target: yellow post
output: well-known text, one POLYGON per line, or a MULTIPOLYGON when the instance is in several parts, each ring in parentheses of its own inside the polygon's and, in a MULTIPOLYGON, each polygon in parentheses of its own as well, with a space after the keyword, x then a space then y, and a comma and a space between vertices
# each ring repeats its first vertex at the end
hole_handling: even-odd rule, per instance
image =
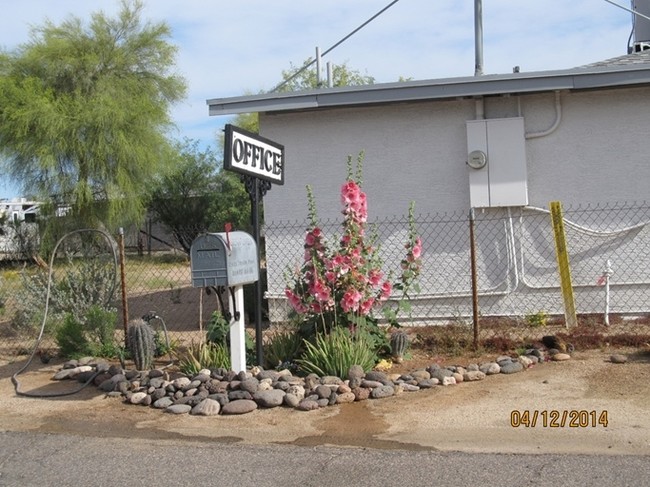
POLYGON ((565 312, 565 320, 567 328, 577 326, 577 320, 571 277, 563 220, 561 203, 558 201, 550 202, 551 217, 554 234, 556 253, 565 312))

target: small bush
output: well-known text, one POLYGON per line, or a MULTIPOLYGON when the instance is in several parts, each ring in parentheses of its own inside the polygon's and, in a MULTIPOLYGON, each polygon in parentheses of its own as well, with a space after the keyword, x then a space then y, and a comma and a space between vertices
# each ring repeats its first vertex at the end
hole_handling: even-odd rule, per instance
POLYGON ((336 327, 328 335, 320 334, 316 335, 315 343, 304 340, 305 350, 301 358, 295 360, 303 373, 314 373, 321 376, 330 375, 341 377, 346 377, 350 367, 354 365, 359 365, 366 371, 372 369, 377 361, 377 357, 374 353, 367 335, 361 332, 352 333, 346 328, 336 327))
POLYGON ((89 344, 85 334, 83 324, 70 313, 66 315, 62 324, 56 331, 55 337, 61 356, 69 358, 75 358, 83 356, 87 354, 89 348, 89 344))

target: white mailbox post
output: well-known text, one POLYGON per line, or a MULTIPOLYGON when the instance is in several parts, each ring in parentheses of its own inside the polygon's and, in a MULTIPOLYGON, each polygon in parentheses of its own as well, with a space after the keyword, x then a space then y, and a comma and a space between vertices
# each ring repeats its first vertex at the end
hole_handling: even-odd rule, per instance
POLYGON ((198 236, 193 242, 190 249, 192 286, 201 288, 223 286, 234 289, 233 293, 229 295, 230 309, 237 311, 232 315, 230 330, 230 350, 232 371, 239 372, 246 370, 244 307, 243 285, 256 282, 259 278, 259 263, 257 257, 257 246, 252 236, 244 232, 236 231, 227 233, 209 233, 198 236))

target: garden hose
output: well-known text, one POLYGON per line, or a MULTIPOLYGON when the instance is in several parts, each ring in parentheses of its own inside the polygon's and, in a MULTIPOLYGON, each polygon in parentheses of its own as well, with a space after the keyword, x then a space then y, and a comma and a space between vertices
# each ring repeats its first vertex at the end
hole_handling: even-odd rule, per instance
POLYGON ((39 347, 44 331, 48 314, 51 289, 54 259, 59 246, 69 236, 86 232, 91 233, 97 233, 104 237, 111 248, 115 272, 113 273, 114 277, 110 292, 108 293, 109 301, 115 290, 117 283, 118 255, 115 242, 107 232, 97 229, 79 229, 66 234, 58 240, 52 252, 49 264, 44 313, 39 334, 36 340, 33 348, 25 364, 18 371, 13 374, 11 379, 17 395, 36 398, 57 397, 61 397, 76 394, 92 382, 98 374, 98 372, 93 373, 88 380, 79 387, 71 391, 54 393, 40 393, 21 391, 19 382, 17 377, 26 370, 31 363, 39 347))

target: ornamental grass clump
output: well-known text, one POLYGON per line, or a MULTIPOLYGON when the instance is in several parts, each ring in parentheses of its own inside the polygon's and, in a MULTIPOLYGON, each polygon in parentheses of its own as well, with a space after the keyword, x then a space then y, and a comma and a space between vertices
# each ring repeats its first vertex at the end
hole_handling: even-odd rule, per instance
POLYGON ((293 309, 300 317, 302 337, 312 346, 322 345, 323 335, 327 335, 337 328, 346 328, 355 336, 357 330, 364 333, 368 341, 368 346, 377 357, 390 354, 390 346, 385 331, 379 327, 375 313, 381 311, 390 325, 399 326, 397 319, 399 311, 408 310, 409 291, 417 288, 416 280, 420 272, 422 243, 415 229, 412 203, 409 209, 409 235, 405 246, 406 254, 401 262, 401 274, 394 280, 383 272, 375 235, 369 235, 367 228, 368 211, 366 194, 362 190, 362 153, 357 160, 356 172, 352 167, 352 159, 348 157, 348 174, 340 194, 344 218, 341 235, 336 245, 329 245, 319 225, 312 189, 307 186, 310 225, 305 235, 304 256, 301 267, 287 276, 286 296, 293 309), (398 291, 402 291, 396 306, 388 301, 398 291))

